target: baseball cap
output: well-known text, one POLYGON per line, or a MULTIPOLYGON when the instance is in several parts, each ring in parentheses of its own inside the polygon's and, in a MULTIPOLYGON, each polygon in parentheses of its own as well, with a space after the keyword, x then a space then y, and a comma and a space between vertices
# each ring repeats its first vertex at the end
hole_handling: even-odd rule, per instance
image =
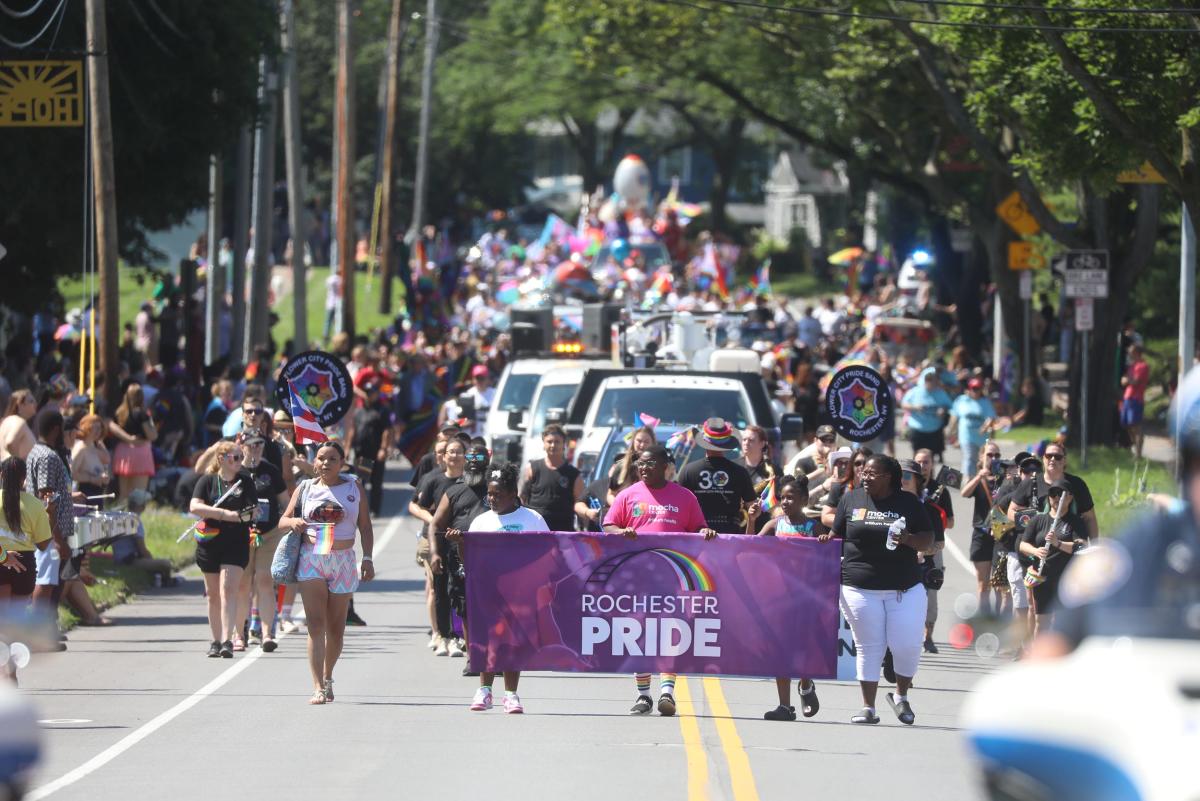
POLYGON ((832 437, 836 438, 836 433, 832 425, 820 425, 816 430, 816 437, 820 439, 832 437))
POLYGON ((489 375, 489 371, 486 365, 481 364, 473 367, 471 371, 471 378, 485 377, 489 375))
POLYGON ((1071 492, 1072 488, 1070 483, 1064 478, 1061 478, 1051 483, 1048 491, 1051 493, 1057 492, 1071 492))
POLYGON ((967 383, 967 389, 983 389, 984 383, 982 379, 976 377, 970 379, 967 383))
POLYGON ((1041 461, 1036 457, 1028 454, 1026 458, 1018 462, 1019 466, 1022 471, 1031 470, 1039 470, 1043 467, 1041 461))

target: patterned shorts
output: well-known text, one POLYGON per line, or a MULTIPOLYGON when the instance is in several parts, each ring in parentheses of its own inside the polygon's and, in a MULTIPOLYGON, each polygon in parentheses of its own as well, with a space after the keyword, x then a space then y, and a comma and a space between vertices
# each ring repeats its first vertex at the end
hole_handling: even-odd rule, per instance
POLYGON ((354 593, 358 587, 359 573, 355 549, 336 550, 326 555, 314 554, 312 544, 302 543, 300 551, 297 574, 297 581, 321 580, 326 582, 329 592, 336 594, 354 593))

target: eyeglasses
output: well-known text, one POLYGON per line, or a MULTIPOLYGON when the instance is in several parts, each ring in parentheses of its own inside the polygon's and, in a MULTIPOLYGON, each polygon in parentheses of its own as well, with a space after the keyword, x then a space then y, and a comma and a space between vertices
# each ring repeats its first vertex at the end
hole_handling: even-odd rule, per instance
POLYGON ((231 461, 238 462, 242 462, 244 458, 242 454, 238 453, 231 453, 227 455, 231 461))
POLYGON ((1065 454, 1055 453, 1046 453, 1043 458, 1047 461, 1059 461, 1065 459, 1065 454))
POLYGON ((855 460, 853 463, 854 467, 859 468, 863 467, 867 462, 864 460, 855 460))

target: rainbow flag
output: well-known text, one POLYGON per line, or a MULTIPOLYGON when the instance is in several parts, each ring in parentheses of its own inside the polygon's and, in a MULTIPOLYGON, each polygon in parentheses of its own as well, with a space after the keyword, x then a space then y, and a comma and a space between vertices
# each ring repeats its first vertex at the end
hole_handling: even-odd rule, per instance
POLYGON ((427 379, 425 395, 419 408, 413 412, 405 422, 405 427, 399 438, 397 446, 413 466, 426 454, 433 445, 437 435, 437 419, 440 408, 447 394, 444 376, 429 375, 427 379))
POLYGON ((313 526, 314 533, 316 534, 316 543, 314 547, 314 554, 321 555, 327 555, 331 553, 334 539, 334 525, 330 522, 313 526))
POLYGON ((769 273, 771 265, 771 259, 767 258, 764 262, 758 269, 750 282, 750 286, 753 293, 759 295, 769 295, 773 292, 770 283, 769 273))
POLYGON ((866 364, 871 345, 871 334, 866 334, 858 340, 844 356, 836 362, 832 369, 820 380, 819 387, 823 393, 834 375, 844 367, 857 364, 866 364))
POLYGON ((768 481, 767 485, 763 490, 759 498, 762 514, 768 514, 778 507, 779 501, 776 489, 777 480, 773 477, 768 481))
POLYGON ((727 300, 730 296, 726 274, 726 269, 720 260, 716 245, 710 241, 705 247, 699 266, 699 273, 710 277, 718 293, 723 300, 727 300))
POLYGON ((193 539, 198 543, 208 542, 214 539, 219 533, 218 526, 208 525, 206 521, 202 519, 196 525, 193 531, 193 539))

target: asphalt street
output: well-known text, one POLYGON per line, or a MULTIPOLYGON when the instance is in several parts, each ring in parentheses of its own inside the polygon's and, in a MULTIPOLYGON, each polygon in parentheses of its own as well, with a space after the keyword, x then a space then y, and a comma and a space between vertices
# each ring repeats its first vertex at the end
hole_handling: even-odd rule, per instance
MULTIPOLYGON (((464 659, 434 657, 429 649, 422 575, 414 559, 415 524, 405 515, 376 520, 378 578, 356 595, 356 607, 370 625, 348 629, 344 654, 336 672, 336 702, 315 708, 305 704, 311 691, 303 635, 286 636, 272 655, 253 647, 231 661, 206 659, 207 635, 199 574, 189 572, 183 585, 150 593, 110 612, 116 626, 72 631, 68 653, 38 656, 21 678, 42 719, 45 755, 32 784, 31 799, 169 798, 176 801, 227 796, 295 799, 388 798, 564 798, 609 801, 614 798, 780 800, 800 795, 813 798, 970 799, 979 797, 957 716, 976 680, 1004 663, 946 645, 955 617, 953 598, 970 592, 974 581, 964 560, 970 532, 966 503, 961 503, 946 555, 946 579, 936 637, 942 653, 924 657, 910 697, 919 720, 914 728, 901 726, 884 705, 879 727, 853 726, 848 717, 862 705, 856 684, 820 681, 821 712, 814 719, 788 723, 763 721, 762 714, 776 705, 773 679, 681 678, 677 688, 679 716, 632 718, 626 713, 635 695, 631 676, 530 673, 521 680, 525 716, 470 712, 467 707, 478 680, 460 677, 464 659)), ((402 470, 392 466, 385 511, 396 516, 409 501, 402 470)))

